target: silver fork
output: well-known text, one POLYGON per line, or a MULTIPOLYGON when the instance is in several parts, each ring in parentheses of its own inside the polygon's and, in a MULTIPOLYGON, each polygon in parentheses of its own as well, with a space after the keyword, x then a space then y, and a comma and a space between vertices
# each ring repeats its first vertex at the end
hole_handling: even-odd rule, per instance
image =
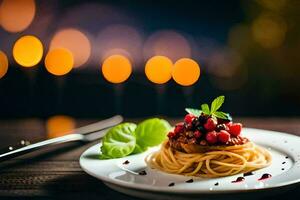
POLYGON ((2 161, 32 152, 46 147, 64 143, 76 141, 89 142, 94 141, 103 137, 110 128, 122 122, 124 117, 117 115, 110 118, 73 130, 71 134, 66 135, 59 137, 54 138, 31 144, 21 143, 17 145, 8 147, 4 149, 0 150, 0 161, 2 161))

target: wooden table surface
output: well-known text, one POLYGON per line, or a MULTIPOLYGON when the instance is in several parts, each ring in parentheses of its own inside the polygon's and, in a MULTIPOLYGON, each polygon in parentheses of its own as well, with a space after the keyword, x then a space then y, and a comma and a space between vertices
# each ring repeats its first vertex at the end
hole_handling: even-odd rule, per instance
MULTIPOLYGON (((124 200, 129 199, 135 199, 135 198, 121 194, 112 190, 107 187, 100 181, 88 175, 81 170, 78 160, 81 153, 94 144, 98 142, 98 141, 86 145, 75 143, 65 145, 61 145, 57 147, 34 153, 8 161, 0 163, 0 199, 51 199, 55 198, 84 199, 104 199, 111 200, 120 199, 124 200)), ((27 119, 25 120, 10 120, 0 121, 0 146, 7 146, 23 139, 27 139, 33 141, 45 137, 45 122, 37 119, 27 119)), ((235 121, 240 121, 247 127, 253 127, 287 132, 293 134, 300 135, 300 118, 240 118, 235 121)), ((272 197, 272 199, 300 199, 300 184, 296 188, 286 192, 280 192, 280 194, 272 197)), ((76 123, 79 126, 89 123, 96 120, 81 120, 76 123)), ((172 124, 178 120, 170 120, 172 124)), ((260 199, 259 195, 257 198, 260 199)))

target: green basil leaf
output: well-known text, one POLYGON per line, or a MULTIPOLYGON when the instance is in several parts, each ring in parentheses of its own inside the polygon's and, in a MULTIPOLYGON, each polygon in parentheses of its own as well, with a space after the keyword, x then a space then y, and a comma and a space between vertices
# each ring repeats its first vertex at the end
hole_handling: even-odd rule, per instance
POLYGON ((201 110, 192 108, 185 108, 185 111, 189 113, 190 114, 192 114, 196 116, 200 116, 202 112, 201 110))
POLYGON ((122 123, 110 129, 107 134, 106 134, 102 140, 101 153, 100 157, 101 159, 114 158, 118 158, 126 156, 133 152, 134 149, 136 144, 136 139, 134 133, 135 130, 137 126, 133 123, 122 123))
POLYGON ((167 138, 167 133, 170 131, 171 127, 169 123, 165 120, 157 118, 151 118, 153 119, 148 119, 144 121, 139 124, 138 125, 134 133, 135 133, 136 139, 136 147, 134 151, 135 153, 144 151, 149 147, 156 146, 158 145, 167 138))
POLYGON ((211 114, 210 111, 208 104, 203 104, 202 103, 201 108, 204 114, 210 115, 211 114))
POLYGON ((224 103, 225 97, 226 96, 220 96, 216 98, 216 100, 215 98, 211 104, 211 113, 213 113, 217 111, 222 105, 224 103))

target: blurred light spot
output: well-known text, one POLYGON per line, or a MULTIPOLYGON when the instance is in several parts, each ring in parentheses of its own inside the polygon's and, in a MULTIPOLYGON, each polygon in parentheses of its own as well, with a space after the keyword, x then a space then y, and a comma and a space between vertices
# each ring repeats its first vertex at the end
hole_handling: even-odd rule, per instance
POLYGON ((8 59, 6 55, 3 51, 0 51, 0 80, 3 76, 4 77, 8 70, 8 59))
POLYGON ((72 53, 68 50, 64 48, 58 48, 56 49, 50 50, 46 56, 45 61, 45 66, 48 72, 52 73, 51 74, 59 76, 64 75, 68 73, 72 70, 74 63, 73 57, 72 53))
POLYGON ((19 32, 24 30, 30 25, 34 18, 36 9, 35 1, 33 0, 3 0, 0 10, 1 10, 0 15, 1 20, 1 24, 4 29, 9 32, 19 32))
POLYGON ((182 58, 175 62, 172 74, 173 79, 179 84, 183 86, 189 86, 193 84, 199 79, 200 75, 200 68, 198 64, 194 60, 187 58, 182 58))
POLYGON ((214 51, 210 57, 208 64, 208 72, 213 75, 218 77, 229 78, 233 76, 236 72, 240 66, 242 62, 242 58, 241 57, 237 52, 230 49, 224 48, 226 49, 221 49, 214 51))
MULTIPOLYGON (((219 46, 218 42, 211 38, 203 37, 198 37, 200 38, 196 38, 195 44, 196 44, 194 55, 196 57, 202 62, 200 63, 208 63, 210 58, 209 58, 210 56, 219 46)), ((203 68, 206 68, 206 65, 203 65, 203 68)))
POLYGON ((108 56, 119 54, 123 55, 128 56, 137 63, 141 62, 142 55, 140 50, 142 47, 142 38, 140 34, 136 29, 132 27, 127 25, 115 24, 116 25, 111 25, 102 30, 98 35, 96 41, 96 54, 103 60, 108 56), (130 54, 128 55, 124 55, 124 53, 130 54))
POLYGON ((163 84, 167 82, 171 79, 172 75, 172 71, 173 65, 172 61, 168 58, 164 56, 155 56, 153 57, 147 61, 145 68, 145 73, 148 79, 154 83, 161 84, 163 84))
POLYGON ((185 37, 178 33, 174 31, 164 30, 166 31, 160 31, 156 32, 149 37, 145 43, 143 51, 144 51, 144 55, 145 59, 149 59, 149 58, 154 56, 157 55, 167 56, 169 58, 173 61, 175 61, 183 57, 191 57, 191 49, 190 45, 188 41, 185 37))
POLYGON ((228 43, 229 47, 233 48, 238 51, 240 52, 244 52, 248 50, 250 47, 253 41, 252 39, 251 30, 249 26, 241 24, 240 24, 233 26, 230 30, 228 36, 228 43))
POLYGON ((119 55, 112 55, 104 60, 102 67, 102 73, 106 80, 112 83, 121 83, 127 80, 129 77, 132 71, 132 67, 130 62, 125 56, 119 55))
POLYGON ((76 126, 75 120, 71 117, 62 115, 58 115, 49 118, 46 123, 47 134, 48 138, 53 138, 65 135, 72 133, 76 126))
POLYGON ((255 19, 252 25, 252 31, 253 39, 263 47, 266 48, 275 48, 281 46, 285 39, 285 35, 287 30, 287 26, 284 20, 278 16, 274 16, 266 14, 263 14, 256 19, 255 19))
POLYGON ((247 83, 248 79, 248 70, 246 67, 242 66, 238 67, 235 72, 231 77, 226 77, 210 76, 209 78, 213 85, 219 89, 223 90, 227 90, 231 91, 232 90, 236 90, 240 89, 247 83))
POLYGON ((13 49, 13 56, 17 63, 25 67, 30 67, 34 66, 39 63, 42 58, 43 54, 43 46, 41 42, 37 37, 29 35, 19 38, 15 43, 13 49))
POLYGON ((284 8, 287 2, 287 0, 257 0, 258 3, 262 5, 262 6, 266 8, 274 11, 278 11, 284 8))
POLYGON ((1 26, 2 16, 1 18, 2 14, 1 13, 2 13, 1 9, 2 9, 1 5, 1 1, 0 3, 0 28, 1 26))
POLYGON ((239 53, 240 52, 229 48, 220 48, 214 51, 209 59, 207 70, 210 75, 209 77, 211 81, 218 89, 225 90, 234 90, 239 89, 247 82, 248 78, 248 69, 243 64, 243 59, 239 53))
POLYGON ((91 45, 89 40, 87 36, 82 32, 76 29, 70 28, 66 29, 64 29, 55 34, 55 35, 51 41, 50 46, 50 50, 52 50, 58 48, 65 48, 71 51, 73 55, 74 59, 74 66, 75 68, 80 66, 86 63, 89 58, 91 54, 91 45))

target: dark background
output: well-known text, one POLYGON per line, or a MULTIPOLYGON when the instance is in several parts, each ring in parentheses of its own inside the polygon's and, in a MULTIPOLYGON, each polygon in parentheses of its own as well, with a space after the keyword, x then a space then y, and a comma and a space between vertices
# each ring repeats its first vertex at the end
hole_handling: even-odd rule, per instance
MULTIPOLYGON (((226 101, 223 110, 238 116, 299 116, 300 106, 300 86, 299 82, 300 68, 300 36, 299 32, 300 14, 300 8, 299 1, 274 1, 244 1, 232 0, 220 1, 214 0, 206 1, 172 1, 168 0, 154 1, 126 0, 110 1, 63 0, 65 1, 37 1, 37 13, 31 25, 21 33, 8 33, 0 27, 0 49, 7 53, 10 58, 10 64, 8 72, 0 81, 0 119, 31 117, 47 118, 54 115, 67 115, 78 118, 94 118, 110 116, 116 113, 122 114, 126 117, 144 117, 154 115, 162 115, 172 117, 182 116, 185 107, 199 107, 201 103, 207 102, 220 95, 226 95, 226 101), (192 51, 191 57, 201 65, 201 77, 195 85, 188 87, 179 86, 172 80, 163 85, 156 85, 147 80, 142 70, 135 70, 129 79, 123 84, 114 85, 105 81, 100 71, 99 63, 89 62, 80 70, 76 69, 62 77, 56 77, 50 74, 44 69, 43 62, 32 68, 23 68, 17 65, 11 57, 11 49, 15 40, 25 34, 34 34, 40 37, 46 48, 53 34, 62 27, 80 27, 93 36, 102 28, 115 23, 133 26, 142 33, 144 40, 157 30, 175 30, 188 38, 192 51), (275 47, 265 47, 263 40, 256 41, 253 37, 253 24, 265 12, 275 22, 284 23, 285 30, 284 35, 275 47), (62 22, 73 9, 83 7, 89 4, 108 7, 129 17, 127 18, 105 19, 99 24, 97 20, 97 14, 86 12, 82 8, 82 14, 75 13, 72 21, 62 22), (45 24, 39 22, 44 16, 50 16, 45 24), (235 67, 232 73, 227 74, 231 66, 235 67), (241 61, 236 64, 236 54, 241 61), (44 25, 38 28, 35 24, 44 25)), ((272 34, 272 28, 267 28, 261 32, 266 35, 266 40, 276 41, 276 33, 272 34)), ((138 69, 143 69, 145 60, 136 64, 138 69)), ((283 31, 280 25, 278 31, 283 31)))

